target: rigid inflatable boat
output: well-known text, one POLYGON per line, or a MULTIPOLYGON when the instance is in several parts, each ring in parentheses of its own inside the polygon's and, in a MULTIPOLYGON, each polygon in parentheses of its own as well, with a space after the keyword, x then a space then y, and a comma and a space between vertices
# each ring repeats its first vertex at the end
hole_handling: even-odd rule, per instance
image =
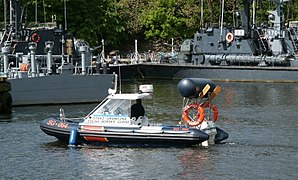
POLYGON ((41 130, 50 136, 54 136, 60 140, 68 142, 71 145, 89 144, 104 145, 130 145, 153 146, 190 146, 202 144, 206 145, 218 143, 228 138, 228 134, 216 126, 216 121, 218 118, 218 112, 216 107, 212 101, 220 91, 220 87, 215 85, 211 80, 196 78, 188 78, 180 81, 178 85, 178 89, 180 93, 184 98, 182 110, 178 108, 178 111, 182 111, 181 119, 179 119, 177 125, 164 125, 155 123, 154 113, 150 113, 150 109, 154 112, 153 85, 140 85, 139 89, 139 93, 116 93, 115 90, 110 90, 109 95, 96 107, 87 115, 82 118, 69 118, 65 117, 63 109, 60 109, 60 117, 56 118, 47 118, 40 123, 41 130), (143 112, 136 117, 133 117, 133 109, 131 108, 133 103, 141 100, 145 107, 145 113, 143 112), (213 117, 204 116, 207 109, 213 111, 213 117))

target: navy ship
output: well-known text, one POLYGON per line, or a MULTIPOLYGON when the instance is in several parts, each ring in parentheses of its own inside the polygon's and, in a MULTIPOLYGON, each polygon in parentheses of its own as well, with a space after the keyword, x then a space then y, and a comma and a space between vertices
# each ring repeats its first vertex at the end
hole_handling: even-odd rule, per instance
POLYGON ((28 27, 25 21, 24 10, 21 6, 20 0, 9 0, 10 23, 4 23, 7 24, 0 32, 1 39, 0 44, 1 48, 0 73, 1 77, 7 77, 11 85, 11 93, 13 105, 35 105, 44 104, 79 103, 97 102, 103 100, 108 94, 108 88, 114 88, 115 74, 107 74, 107 70, 102 66, 99 58, 95 59, 92 58, 92 48, 83 40, 77 40, 72 35, 67 33, 66 28, 64 30, 56 26, 55 22, 51 23, 44 23, 43 26, 28 27))
POLYGON ((199 77, 222 81, 240 81, 273 82, 298 82, 298 24, 290 23, 286 24, 283 16, 282 5, 289 0, 268 0, 276 4, 276 9, 269 12, 269 22, 267 26, 263 25, 259 27, 256 26, 256 0, 243 0, 244 10, 238 13, 236 26, 230 27, 224 26, 224 12, 222 12, 220 25, 213 27, 203 28, 194 34, 194 38, 185 40, 181 45, 180 52, 186 61, 178 61, 175 63, 147 63, 130 65, 121 67, 121 75, 125 78, 131 78, 131 76, 138 78, 154 78, 179 79, 189 77, 199 77), (251 7, 253 12, 251 17, 251 7))

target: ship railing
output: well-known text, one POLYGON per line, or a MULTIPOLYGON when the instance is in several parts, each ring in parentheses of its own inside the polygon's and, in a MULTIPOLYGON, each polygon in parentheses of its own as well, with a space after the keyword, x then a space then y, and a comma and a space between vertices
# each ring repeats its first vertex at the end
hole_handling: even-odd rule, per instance
POLYGON ((7 34, 6 30, 5 30, 1 38, 0 46, 1 44, 1 47, 3 43, 5 38, 7 35, 7 34))
POLYGON ((4 56, 0 56, 0 77, 2 72, 3 73, 4 73, 3 68, 4 68, 4 64, 3 60, 4 62, 3 57, 4 56))
POLYGON ((2 47, 2 45, 6 46, 9 45, 8 42, 9 38, 10 39, 12 31, 9 31, 8 35, 6 30, 5 30, 2 36, 0 44, 2 47))
POLYGON ((298 37, 295 31, 293 34, 291 30, 289 30, 289 34, 293 45, 296 52, 298 50, 297 46, 298 42, 298 37))
POLYGON ((8 72, 8 78, 12 79, 17 78, 17 74, 19 70, 19 68, 13 68, 9 67, 8 72))
POLYGON ((73 118, 69 118, 63 117, 65 118, 60 118, 62 121, 67 122, 74 122, 78 123, 83 122, 81 121, 85 118, 83 117, 73 118))
POLYGON ((97 55, 96 59, 97 63, 101 63, 105 62, 106 59, 103 51, 98 55, 97 55))
POLYGON ((57 27, 56 22, 52 22, 38 23, 37 24, 34 22, 29 22, 27 25, 27 27, 33 30, 46 29, 52 29, 56 27, 57 27))
POLYGON ((267 39, 264 33, 263 32, 262 36, 258 30, 256 30, 257 34, 258 34, 259 38, 260 41, 262 46, 263 46, 264 51, 267 52, 268 50, 264 42, 265 41, 267 41, 267 39))

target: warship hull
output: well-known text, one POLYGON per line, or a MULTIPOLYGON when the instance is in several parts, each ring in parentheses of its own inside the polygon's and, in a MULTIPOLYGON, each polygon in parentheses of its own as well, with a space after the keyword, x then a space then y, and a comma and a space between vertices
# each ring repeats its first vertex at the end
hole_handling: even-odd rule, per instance
POLYGON ((9 80, 12 88, 11 93, 14 106, 27 105, 55 104, 80 103, 85 103, 98 102, 104 99, 108 94, 108 88, 114 88, 115 75, 111 74, 95 74, 93 75, 54 75, 41 77, 13 79, 9 80))
POLYGON ((117 66, 110 67, 112 71, 119 73, 119 68, 121 72, 121 79, 128 80, 133 78, 138 79, 179 79, 191 77, 198 78, 205 78, 210 79, 216 81, 223 81, 246 82, 298 82, 298 67, 268 67, 246 66, 200 66, 196 65, 160 64, 154 64, 144 63, 142 64, 123 65, 119 67, 117 66))

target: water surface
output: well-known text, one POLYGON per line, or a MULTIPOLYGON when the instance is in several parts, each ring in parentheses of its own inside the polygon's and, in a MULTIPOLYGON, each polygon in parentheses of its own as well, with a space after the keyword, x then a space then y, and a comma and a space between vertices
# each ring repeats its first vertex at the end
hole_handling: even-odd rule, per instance
MULTIPOLYGON (((229 133, 230 137, 224 143, 207 147, 200 146, 187 148, 147 148, 125 147, 103 147, 87 146, 72 148, 43 133, 39 127, 39 122, 46 117, 58 115, 60 106, 64 108, 66 116, 73 116, 77 117, 85 115, 94 108, 96 104, 49 106, 14 107, 11 122, 0 122, 1 138, 1 150, 0 175, 1 179, 170 179, 298 179, 298 140, 298 123, 297 119, 298 103, 298 84, 225 83, 221 82, 222 91, 215 101, 219 109, 219 117, 218 126, 229 133)), ((154 81, 156 113, 157 121, 164 124, 176 124, 180 119, 182 100, 176 89, 177 81, 154 81)), ((136 90, 138 84, 151 82, 136 82, 137 85, 122 84, 122 92, 136 90)))

